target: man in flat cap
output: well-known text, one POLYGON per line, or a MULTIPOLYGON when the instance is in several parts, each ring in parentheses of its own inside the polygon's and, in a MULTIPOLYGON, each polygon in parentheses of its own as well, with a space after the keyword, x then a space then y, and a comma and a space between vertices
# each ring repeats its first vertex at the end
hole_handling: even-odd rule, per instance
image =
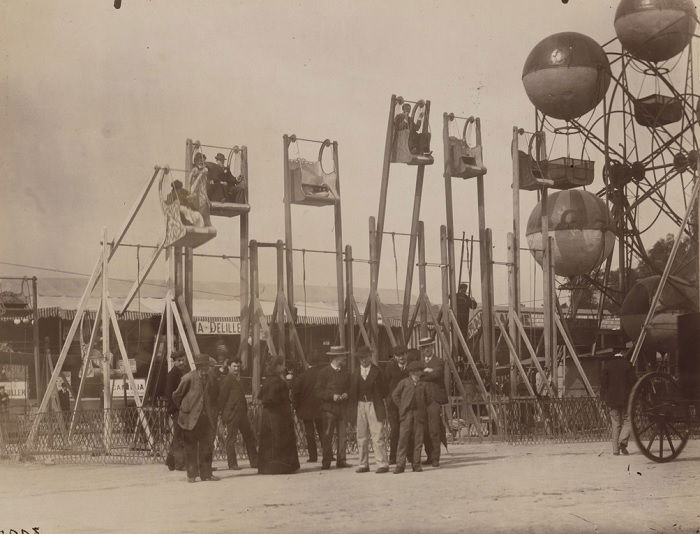
POLYGON ((419 339, 419 346, 424 367, 422 380, 426 382, 429 400, 426 410, 427 416, 427 432, 425 438, 425 444, 427 460, 434 467, 439 467, 441 444, 441 427, 442 423, 441 410, 441 405, 447 403, 447 397, 444 385, 444 363, 435 353, 435 344, 432 338, 427 337, 419 339))
POLYGON ((392 399, 398 407, 400 420, 400 430, 397 461, 394 473, 399 474, 404 472, 408 453, 409 443, 412 437, 413 444, 412 461, 413 472, 418 472, 422 471, 420 459, 426 416, 426 409, 429 401, 429 397, 426 383, 420 380, 423 373, 423 363, 414 361, 408 364, 408 377, 401 380, 392 393, 392 399))
POLYGON ((315 393, 320 402, 322 425, 322 447, 323 451, 322 464, 322 469, 330 469, 333 437, 337 430, 337 445, 336 468, 350 467, 346 460, 347 401, 349 397, 350 377, 349 373, 344 369, 348 353, 344 346, 332 346, 326 354, 331 362, 319 371, 315 387, 315 393))
POLYGON ((387 384, 383 373, 379 367, 372 363, 372 355, 369 347, 362 347, 354 354, 361 364, 351 375, 349 395, 349 417, 356 416, 357 441, 360 459, 360 465, 356 472, 361 473, 369 472, 369 440, 372 439, 377 468, 376 473, 380 474, 389 472, 386 450, 384 427, 386 419, 386 412, 384 400, 387 394, 387 384))
MULTIPOLYGON (((398 407, 393 400, 391 394, 402 379, 408 377, 407 362, 407 348, 403 345, 399 345, 393 348, 394 358, 386 364, 385 371, 388 388, 388 394, 386 400, 387 415, 390 427, 390 443, 389 464, 392 465, 396 463, 396 459, 399 436, 399 416, 398 407)), ((411 452, 409 450, 409 461, 411 452)))
POLYGON ((218 477, 212 475, 212 463, 211 434, 214 430, 216 408, 215 407, 216 399, 212 397, 212 390, 209 377, 210 357, 206 354, 196 354, 195 359, 195 369, 184 375, 172 398, 179 411, 178 422, 183 431, 188 482, 195 482, 198 473, 202 481, 219 481, 218 477))

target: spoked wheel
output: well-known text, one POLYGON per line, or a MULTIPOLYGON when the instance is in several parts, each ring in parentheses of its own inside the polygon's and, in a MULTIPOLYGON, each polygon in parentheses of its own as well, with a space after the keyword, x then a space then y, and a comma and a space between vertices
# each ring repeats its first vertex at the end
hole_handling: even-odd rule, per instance
POLYGON ((668 462, 677 457, 686 445, 689 435, 690 419, 689 406, 684 400, 680 388, 677 383, 670 375, 658 372, 653 372, 645 375, 639 379, 632 390, 629 403, 631 429, 635 440, 639 448, 646 457, 656 462, 668 462))

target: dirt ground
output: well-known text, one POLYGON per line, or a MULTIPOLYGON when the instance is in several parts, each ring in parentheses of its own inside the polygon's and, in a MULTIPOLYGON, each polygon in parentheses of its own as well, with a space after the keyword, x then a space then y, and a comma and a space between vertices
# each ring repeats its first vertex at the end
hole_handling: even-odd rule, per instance
MULTIPOLYGON (((544 533, 644 533, 700 532, 700 441, 691 441, 678 459, 668 464, 655 464, 641 455, 632 444, 630 457, 612 455, 607 443, 555 444, 529 446, 494 443, 452 445, 439 469, 426 468, 422 473, 356 474, 353 469, 321 471, 319 464, 302 463, 302 469, 295 475, 262 476, 250 469, 229 471, 219 462, 221 481, 186 484, 184 472, 169 472, 165 466, 0 464, 0 534, 27 532, 82 534, 87 533, 351 533, 511 532, 544 533)), ((356 456, 348 460, 357 465, 356 456)))

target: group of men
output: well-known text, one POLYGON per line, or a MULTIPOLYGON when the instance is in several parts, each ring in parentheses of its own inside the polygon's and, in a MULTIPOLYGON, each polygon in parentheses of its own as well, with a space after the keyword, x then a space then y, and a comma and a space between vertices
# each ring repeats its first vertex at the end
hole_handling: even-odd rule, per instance
MULTIPOLYGON (((369 442, 373 443, 377 473, 388 473, 390 465, 395 464, 394 473, 404 473, 407 460, 415 471, 422 471, 421 452, 424 445, 428 459, 424 463, 439 468, 441 441, 445 440, 440 407, 447 401, 444 385, 444 364, 435 354, 433 339, 424 338, 419 341, 419 350, 399 346, 394 349, 394 356, 384 371, 372 361, 372 352, 364 346, 353 355, 360 364, 351 374, 347 369, 348 351, 342 346, 331 347, 327 354, 329 361, 327 365, 310 367, 292 383, 292 402, 298 419, 303 422, 310 462, 318 462, 316 435, 320 437, 322 449, 321 469, 330 469, 333 459, 337 468, 350 467, 346 458, 346 433, 348 421, 356 426, 360 463, 356 471, 363 474, 370 471, 369 442), (387 451, 385 426, 389 424, 389 446, 387 451)), ((207 354, 195 355, 195 369, 186 373, 187 364, 184 352, 173 353, 173 366, 167 377, 165 392, 173 425, 173 438, 166 462, 170 470, 186 470, 188 482, 220 480, 213 474, 212 459, 219 417, 226 428, 226 450, 229 469, 238 469, 235 444, 238 432, 242 434, 252 469, 257 467, 257 442, 248 417, 248 406, 240 380, 240 362, 229 360, 225 347, 217 349, 216 366, 207 354)))
POLYGON ((172 470, 186 470, 188 482, 195 482, 198 475, 202 481, 216 481, 220 479, 213 474, 212 462, 219 417, 226 428, 226 450, 229 469, 239 470, 235 445, 238 432, 243 436, 251 468, 257 468, 257 441, 249 420, 247 402, 241 382, 239 361, 228 359, 225 347, 218 346, 215 364, 207 354, 197 354, 194 360, 195 369, 186 374, 186 358, 183 352, 173 353, 173 367, 167 377, 165 394, 168 401, 169 412, 173 422, 173 437, 165 465, 172 470))
POLYGON ((444 387, 444 363, 436 356, 434 342, 430 337, 419 340, 419 350, 399 346, 394 349, 394 356, 384 371, 373 362, 370 350, 365 347, 359 349, 354 356, 360 365, 351 373, 346 370, 348 353, 344 347, 331 347, 327 353, 329 364, 321 367, 311 366, 293 385, 293 404, 298 418, 303 421, 310 462, 317 462, 316 433, 320 438, 322 449, 322 469, 330 469, 333 458, 333 441, 335 436, 337 446, 335 459, 337 468, 350 467, 346 460, 346 430, 348 421, 355 423, 360 463, 356 473, 369 473, 369 442, 372 440, 378 474, 389 472, 389 466, 395 463, 394 473, 404 473, 407 460, 415 471, 421 471, 421 450, 425 444, 427 459, 425 463, 438 468, 440 464, 440 445, 444 438, 444 428, 441 415, 441 405, 448 402, 444 387), (389 423, 389 453, 387 457, 384 426, 389 423))

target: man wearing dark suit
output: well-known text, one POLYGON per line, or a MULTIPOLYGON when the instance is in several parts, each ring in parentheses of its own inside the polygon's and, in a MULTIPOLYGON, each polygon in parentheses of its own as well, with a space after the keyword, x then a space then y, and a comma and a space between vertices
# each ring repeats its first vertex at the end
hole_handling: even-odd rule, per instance
POLYGON ((385 371, 388 387, 388 395, 386 401, 387 414, 390 427, 390 443, 389 464, 392 465, 396 463, 396 458, 399 436, 399 416, 398 407, 392 399, 391 394, 402 379, 408 377, 406 347, 401 345, 393 348, 394 358, 385 366, 385 371))
POLYGON ((251 468, 257 468, 257 442, 248 417, 248 410, 247 401, 240 380, 240 363, 237 359, 230 363, 229 371, 219 381, 218 405, 222 421, 225 425, 227 430, 226 437, 226 452, 229 469, 238 470, 237 454, 235 446, 239 429, 244 441, 251 468))
POLYGON ((423 363, 415 361, 408 364, 409 377, 402 379, 392 393, 392 399, 399 409, 400 425, 400 430, 397 461, 394 473, 399 474, 404 472, 411 438, 413 443, 412 462, 413 472, 422 472, 420 457, 426 419, 426 409, 429 402, 429 397, 426 383, 420 380, 423 369, 423 363))
POLYGON ((319 372, 321 368, 316 365, 317 361, 316 355, 312 355, 311 366, 293 381, 292 394, 293 404, 297 418, 303 422, 307 446, 309 457, 308 462, 312 463, 318 461, 318 456, 316 438, 317 433, 320 441, 322 438, 322 423, 319 398, 315 395, 315 387, 319 372))
POLYGON ((441 405, 447 403, 447 397, 444 387, 444 363, 436 356, 434 340, 430 338, 420 338, 419 343, 424 367, 422 380, 426 382, 429 401, 426 409, 427 417, 427 432, 425 438, 425 444, 427 460, 434 467, 439 467, 441 444, 441 427, 442 423, 441 412, 441 405))
POLYGON ((209 356, 205 354, 196 354, 195 359, 195 365, 196 369, 184 375, 172 398, 179 411, 178 418, 178 424, 183 431, 188 482, 195 482, 198 472, 202 481, 219 481, 217 477, 212 475, 212 452, 210 444, 216 412, 215 404, 216 399, 212 391, 214 389, 210 383, 209 366, 209 356))
POLYGON ((361 473, 369 472, 369 439, 372 439, 376 462, 378 466, 376 473, 380 474, 389 472, 388 466, 384 428, 386 419, 385 398, 387 394, 387 384, 383 373, 378 366, 374 365, 371 359, 372 355, 369 347, 362 347, 355 353, 360 365, 351 376, 349 395, 349 417, 355 414, 356 420, 357 438, 360 460, 360 465, 356 472, 361 473))
POLYGON ((344 367, 348 353, 343 346, 332 346, 327 354, 331 361, 329 365, 323 368, 319 372, 315 388, 315 393, 320 402, 322 425, 322 447, 323 451, 322 464, 322 469, 330 469, 333 437, 337 430, 337 453, 336 468, 351 467, 346 461, 347 401, 349 396, 350 376, 344 367))
POLYGON ((167 374, 165 390, 165 395, 168 405, 168 412, 172 420, 173 432, 170 448, 166 457, 166 464, 169 470, 185 470, 185 459, 184 440, 182 428, 177 423, 179 412, 178 408, 175 403, 172 396, 177 389, 180 383, 186 368, 186 360, 185 353, 181 351, 172 352, 173 367, 167 374))
POLYGON ((636 381, 636 376, 633 365, 625 358, 621 350, 615 353, 613 359, 606 363, 602 371, 600 397, 608 405, 612 424, 612 431, 611 436, 614 455, 619 455, 621 451, 624 456, 629 454, 627 448, 630 432, 629 414, 627 407, 630 392, 636 381))

